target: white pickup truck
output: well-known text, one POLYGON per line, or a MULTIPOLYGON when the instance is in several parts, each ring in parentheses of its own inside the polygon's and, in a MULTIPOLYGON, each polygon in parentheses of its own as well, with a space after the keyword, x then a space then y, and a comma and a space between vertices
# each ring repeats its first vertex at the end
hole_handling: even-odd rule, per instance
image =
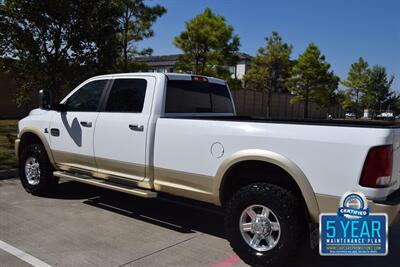
POLYGON ((337 211, 340 197, 347 191, 361 191, 367 196, 372 212, 388 213, 390 224, 397 220, 400 207, 400 126, 393 122, 339 121, 285 121, 237 116, 230 92, 225 82, 216 78, 179 74, 143 73, 129 73, 94 77, 82 83, 58 104, 51 104, 49 94, 44 91, 41 95, 41 106, 19 122, 19 131, 16 143, 16 153, 20 163, 20 177, 25 190, 36 195, 45 195, 54 190, 59 178, 69 179, 153 199, 160 192, 212 203, 225 209, 226 235, 235 252, 247 263, 256 266, 270 265, 287 260, 309 236, 318 223, 320 213, 337 211))

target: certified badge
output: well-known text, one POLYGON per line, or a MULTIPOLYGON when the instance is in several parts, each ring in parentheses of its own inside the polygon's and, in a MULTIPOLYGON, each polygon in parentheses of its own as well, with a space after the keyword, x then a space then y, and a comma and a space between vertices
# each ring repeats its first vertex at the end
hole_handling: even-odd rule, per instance
POLYGON ((375 256, 379 255, 383 256, 388 254, 388 231, 387 214, 379 213, 370 213, 367 200, 364 194, 359 192, 349 192, 344 194, 340 201, 337 213, 325 213, 320 215, 320 255, 324 255, 335 256, 344 255, 348 256, 353 255, 366 255, 375 256))

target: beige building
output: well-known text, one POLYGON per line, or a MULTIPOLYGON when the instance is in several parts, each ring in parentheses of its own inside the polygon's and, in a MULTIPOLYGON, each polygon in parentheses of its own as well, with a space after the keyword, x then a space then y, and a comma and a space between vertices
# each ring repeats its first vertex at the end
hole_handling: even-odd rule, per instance
MULTIPOLYGON (((152 72, 158 72, 167 73, 176 72, 176 63, 178 59, 181 55, 179 54, 175 54, 171 55, 149 56, 139 57, 134 60, 145 64, 149 67, 147 71, 152 72)), ((243 77, 247 72, 249 70, 252 57, 245 53, 238 53, 239 59, 238 63, 233 66, 227 66, 230 72, 233 79, 243 79, 243 77)))

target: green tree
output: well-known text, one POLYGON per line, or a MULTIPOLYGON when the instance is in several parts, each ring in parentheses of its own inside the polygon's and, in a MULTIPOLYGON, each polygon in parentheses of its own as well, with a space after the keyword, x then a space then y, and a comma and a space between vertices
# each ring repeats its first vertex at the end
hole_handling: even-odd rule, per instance
POLYGON ((125 72, 131 70, 135 70, 140 67, 133 60, 136 55, 148 55, 152 53, 152 49, 148 48, 140 50, 137 43, 142 40, 153 36, 154 32, 152 28, 153 23, 166 12, 165 8, 159 5, 156 5, 151 7, 146 5, 143 0, 115 0, 119 11, 119 16, 118 20, 119 26, 118 36, 121 52, 121 56, 117 68, 125 72))
POLYGON ((326 78, 326 82, 319 87, 315 91, 312 98, 315 103, 321 108, 325 111, 327 118, 329 115, 329 109, 334 106, 341 103, 342 97, 341 93, 338 91, 339 77, 335 75, 331 70, 329 73, 328 71, 326 78))
POLYGON ((351 99, 349 97, 349 93, 348 95, 347 91, 342 89, 343 90, 338 90, 336 94, 337 104, 341 105, 344 108, 346 108, 350 106, 351 99))
POLYGON ((391 103, 396 102, 396 97, 397 97, 391 89, 392 84, 394 80, 394 76, 388 77, 388 75, 385 68, 376 64, 369 72, 368 84, 365 89, 362 97, 362 101, 363 105, 371 110, 372 118, 374 118, 377 112, 381 112, 389 107, 391 103))
POLYGON ((285 84, 290 76, 290 72, 292 65, 290 58, 293 46, 283 42, 281 36, 276 32, 272 32, 272 36, 265 38, 267 47, 260 48, 256 56, 252 61, 251 68, 246 74, 244 78, 247 84, 257 90, 264 90, 267 94, 267 116, 270 116, 271 97, 271 93, 278 90, 281 91, 287 90, 285 84))
POLYGON ((392 111, 395 115, 399 115, 400 113, 400 94, 398 93, 394 93, 386 100, 387 110, 388 110, 392 111))
POLYGON ((226 78, 230 75, 227 66, 238 60, 236 54, 240 44, 238 35, 233 35, 233 27, 226 24, 224 17, 214 14, 209 7, 205 11, 186 23, 186 31, 175 37, 174 42, 175 46, 182 50, 183 54, 177 62, 177 69, 183 71, 203 75, 211 75, 226 78))
POLYGON ((363 95, 367 89, 369 83, 370 75, 370 71, 368 63, 361 57, 360 57, 357 62, 353 63, 348 73, 347 79, 341 82, 344 86, 348 88, 347 92, 348 96, 343 104, 345 108, 351 108, 355 112, 356 118, 359 118, 362 112, 362 108, 363 104, 362 101, 363 95))
POLYGON ((304 53, 300 55, 292 69, 292 77, 288 80, 287 84, 294 96, 291 100, 291 103, 304 103, 304 118, 308 118, 309 101, 314 101, 321 106, 326 108, 331 103, 333 95, 337 88, 338 78, 330 69, 330 65, 325 61, 325 56, 321 54, 320 49, 315 44, 311 43, 307 48, 304 53))
POLYGON ((19 105, 23 105, 29 101, 30 92, 44 88, 52 90, 56 98, 60 90, 70 88, 83 79, 98 73, 108 72, 113 66, 118 55, 116 34, 118 29, 117 18, 118 13, 115 5, 108 0, 89 0, 85 1, 61 0, 57 1, 47 0, 7 0, 0 7, 0 56, 7 59, 6 68, 16 74, 17 87, 19 88, 17 100, 19 105))

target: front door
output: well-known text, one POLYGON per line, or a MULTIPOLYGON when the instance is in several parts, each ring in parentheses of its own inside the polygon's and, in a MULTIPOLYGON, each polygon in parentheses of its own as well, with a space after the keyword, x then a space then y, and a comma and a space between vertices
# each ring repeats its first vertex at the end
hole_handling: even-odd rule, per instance
POLYGON ((50 144, 53 155, 56 162, 62 170, 71 171, 96 171, 96 165, 94 160, 93 141, 95 127, 99 113, 100 102, 108 80, 98 80, 90 81, 82 85, 73 92, 64 102, 68 111, 64 112, 55 112, 50 123, 50 144))
POLYGON ((143 180, 145 176, 146 156, 146 146, 148 130, 148 123, 151 112, 152 99, 155 83, 155 78, 143 76, 145 77, 123 78, 116 78, 113 82, 112 86, 108 94, 104 110, 98 115, 94 139, 94 149, 95 159, 99 173, 102 174, 102 178, 107 178, 111 176, 121 177, 136 180, 143 180))

